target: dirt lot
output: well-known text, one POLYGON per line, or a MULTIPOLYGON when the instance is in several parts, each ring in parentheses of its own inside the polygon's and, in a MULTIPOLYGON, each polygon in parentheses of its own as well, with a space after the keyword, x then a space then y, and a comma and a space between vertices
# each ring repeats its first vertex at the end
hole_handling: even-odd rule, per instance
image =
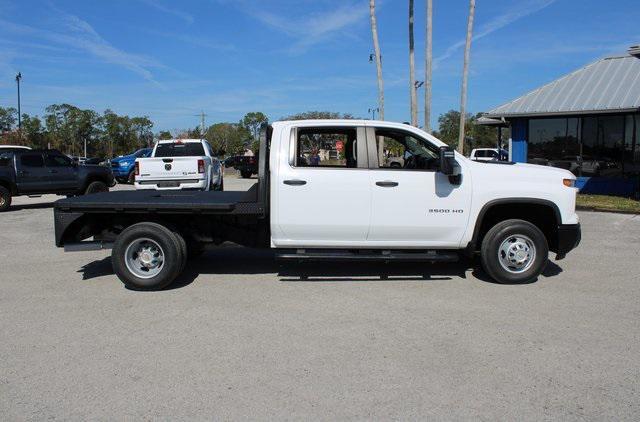
MULTIPOLYGON (((583 243, 563 261, 549 263, 544 276, 529 285, 507 286, 493 284, 466 264, 427 267, 411 265, 332 265, 281 268, 269 252, 230 247, 211 250, 190 265, 186 273, 171 290, 149 293, 127 291, 112 273, 108 251, 68 254, 53 246, 52 197, 16 199, 14 210, 0 215, 0 414, 3 420, 86 419, 413 419, 582 419, 639 420, 640 414, 640 216, 582 213, 583 243)), ((226 188, 243 188, 247 181, 226 179, 226 188)))

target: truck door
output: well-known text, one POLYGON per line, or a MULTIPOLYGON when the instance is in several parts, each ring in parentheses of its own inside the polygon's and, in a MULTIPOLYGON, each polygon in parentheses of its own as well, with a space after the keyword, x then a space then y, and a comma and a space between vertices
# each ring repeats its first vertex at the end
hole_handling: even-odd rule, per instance
POLYGON ((372 243, 380 243, 392 246, 427 247, 458 246, 467 225, 471 196, 470 179, 463 173, 461 185, 451 184, 448 177, 438 171, 439 157, 439 148, 430 141, 411 132, 397 129, 369 127, 367 131, 367 138, 370 151, 371 163, 370 184, 372 191, 371 226, 367 240, 372 243), (377 162, 382 154, 382 162, 377 162))
POLYGON ((272 238, 276 246, 326 246, 353 245, 365 242, 369 225, 370 211, 370 196, 368 163, 366 149, 366 138, 364 128, 344 126, 303 126, 292 129, 290 139, 281 141, 287 144, 283 147, 274 188, 276 197, 272 228, 272 238))
POLYGON ((49 189, 57 191, 74 191, 78 189, 77 166, 74 165, 71 159, 60 153, 47 153, 45 157, 45 163, 47 170, 49 181, 49 189))
POLYGON ((43 155, 39 152, 31 152, 29 153, 23 153, 16 157, 16 165, 17 169, 16 180, 19 193, 38 193, 47 191, 48 187, 48 173, 44 163, 43 155))

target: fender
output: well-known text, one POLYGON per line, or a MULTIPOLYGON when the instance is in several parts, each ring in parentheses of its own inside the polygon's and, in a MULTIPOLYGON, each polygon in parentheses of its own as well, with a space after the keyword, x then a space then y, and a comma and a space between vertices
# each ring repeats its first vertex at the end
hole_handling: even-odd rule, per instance
POLYGON ((560 211, 557 205, 551 201, 537 198, 505 198, 495 199, 488 202, 483 206, 478 214, 475 224, 472 238, 467 247, 467 251, 474 251, 480 234, 480 229, 486 213, 494 206, 499 205, 506 205, 515 204, 513 205, 532 204, 549 207, 553 210, 556 220, 556 224, 560 225, 562 221, 560 211))

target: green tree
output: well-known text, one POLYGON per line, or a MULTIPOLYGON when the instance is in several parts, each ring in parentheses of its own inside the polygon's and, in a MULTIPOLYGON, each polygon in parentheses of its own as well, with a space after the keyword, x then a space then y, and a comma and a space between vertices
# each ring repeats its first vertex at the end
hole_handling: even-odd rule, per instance
POLYGON ((34 148, 46 148, 45 137, 45 131, 41 120, 36 116, 32 117, 25 113, 23 113, 22 118, 22 133, 23 137, 28 145, 34 148))
POLYGON ((343 114, 338 112, 320 111, 309 111, 295 114, 288 116, 282 118, 282 120, 296 120, 319 119, 356 119, 353 115, 347 113, 343 114))
POLYGON ((173 139, 173 138, 172 134, 168 131, 164 130, 166 131, 161 131, 157 134, 157 138, 161 140, 168 140, 173 139))
POLYGON ((11 131, 15 127, 17 120, 17 110, 12 107, 0 107, 0 132, 2 133, 11 131))
MULTIPOLYGON (((482 115, 479 113, 474 116, 470 114, 466 114, 465 135, 466 142, 471 148, 486 147, 495 147, 497 142, 497 134, 494 128, 484 125, 477 124, 477 120, 482 115)), ((457 146, 459 138, 460 116, 459 111, 451 110, 446 113, 440 115, 438 119, 439 127, 437 133, 434 133, 439 139, 451 146, 457 146)))
POLYGON ((246 145, 251 143, 251 134, 243 125, 232 123, 218 123, 209 127, 205 133, 205 137, 210 143, 215 152, 219 155, 234 155, 242 153, 246 145))
POLYGON ((258 140, 261 126, 265 123, 268 123, 268 117, 264 113, 260 112, 248 112, 243 118, 240 122, 241 126, 248 130, 254 140, 258 140))

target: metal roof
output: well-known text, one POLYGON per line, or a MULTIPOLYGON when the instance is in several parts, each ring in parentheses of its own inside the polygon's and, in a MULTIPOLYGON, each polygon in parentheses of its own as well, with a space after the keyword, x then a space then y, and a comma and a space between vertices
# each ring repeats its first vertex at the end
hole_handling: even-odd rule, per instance
POLYGON ((604 113, 627 111, 634 111, 640 109, 640 58, 631 55, 604 58, 545 85, 533 91, 485 113, 486 117, 512 117, 538 115, 604 113))

